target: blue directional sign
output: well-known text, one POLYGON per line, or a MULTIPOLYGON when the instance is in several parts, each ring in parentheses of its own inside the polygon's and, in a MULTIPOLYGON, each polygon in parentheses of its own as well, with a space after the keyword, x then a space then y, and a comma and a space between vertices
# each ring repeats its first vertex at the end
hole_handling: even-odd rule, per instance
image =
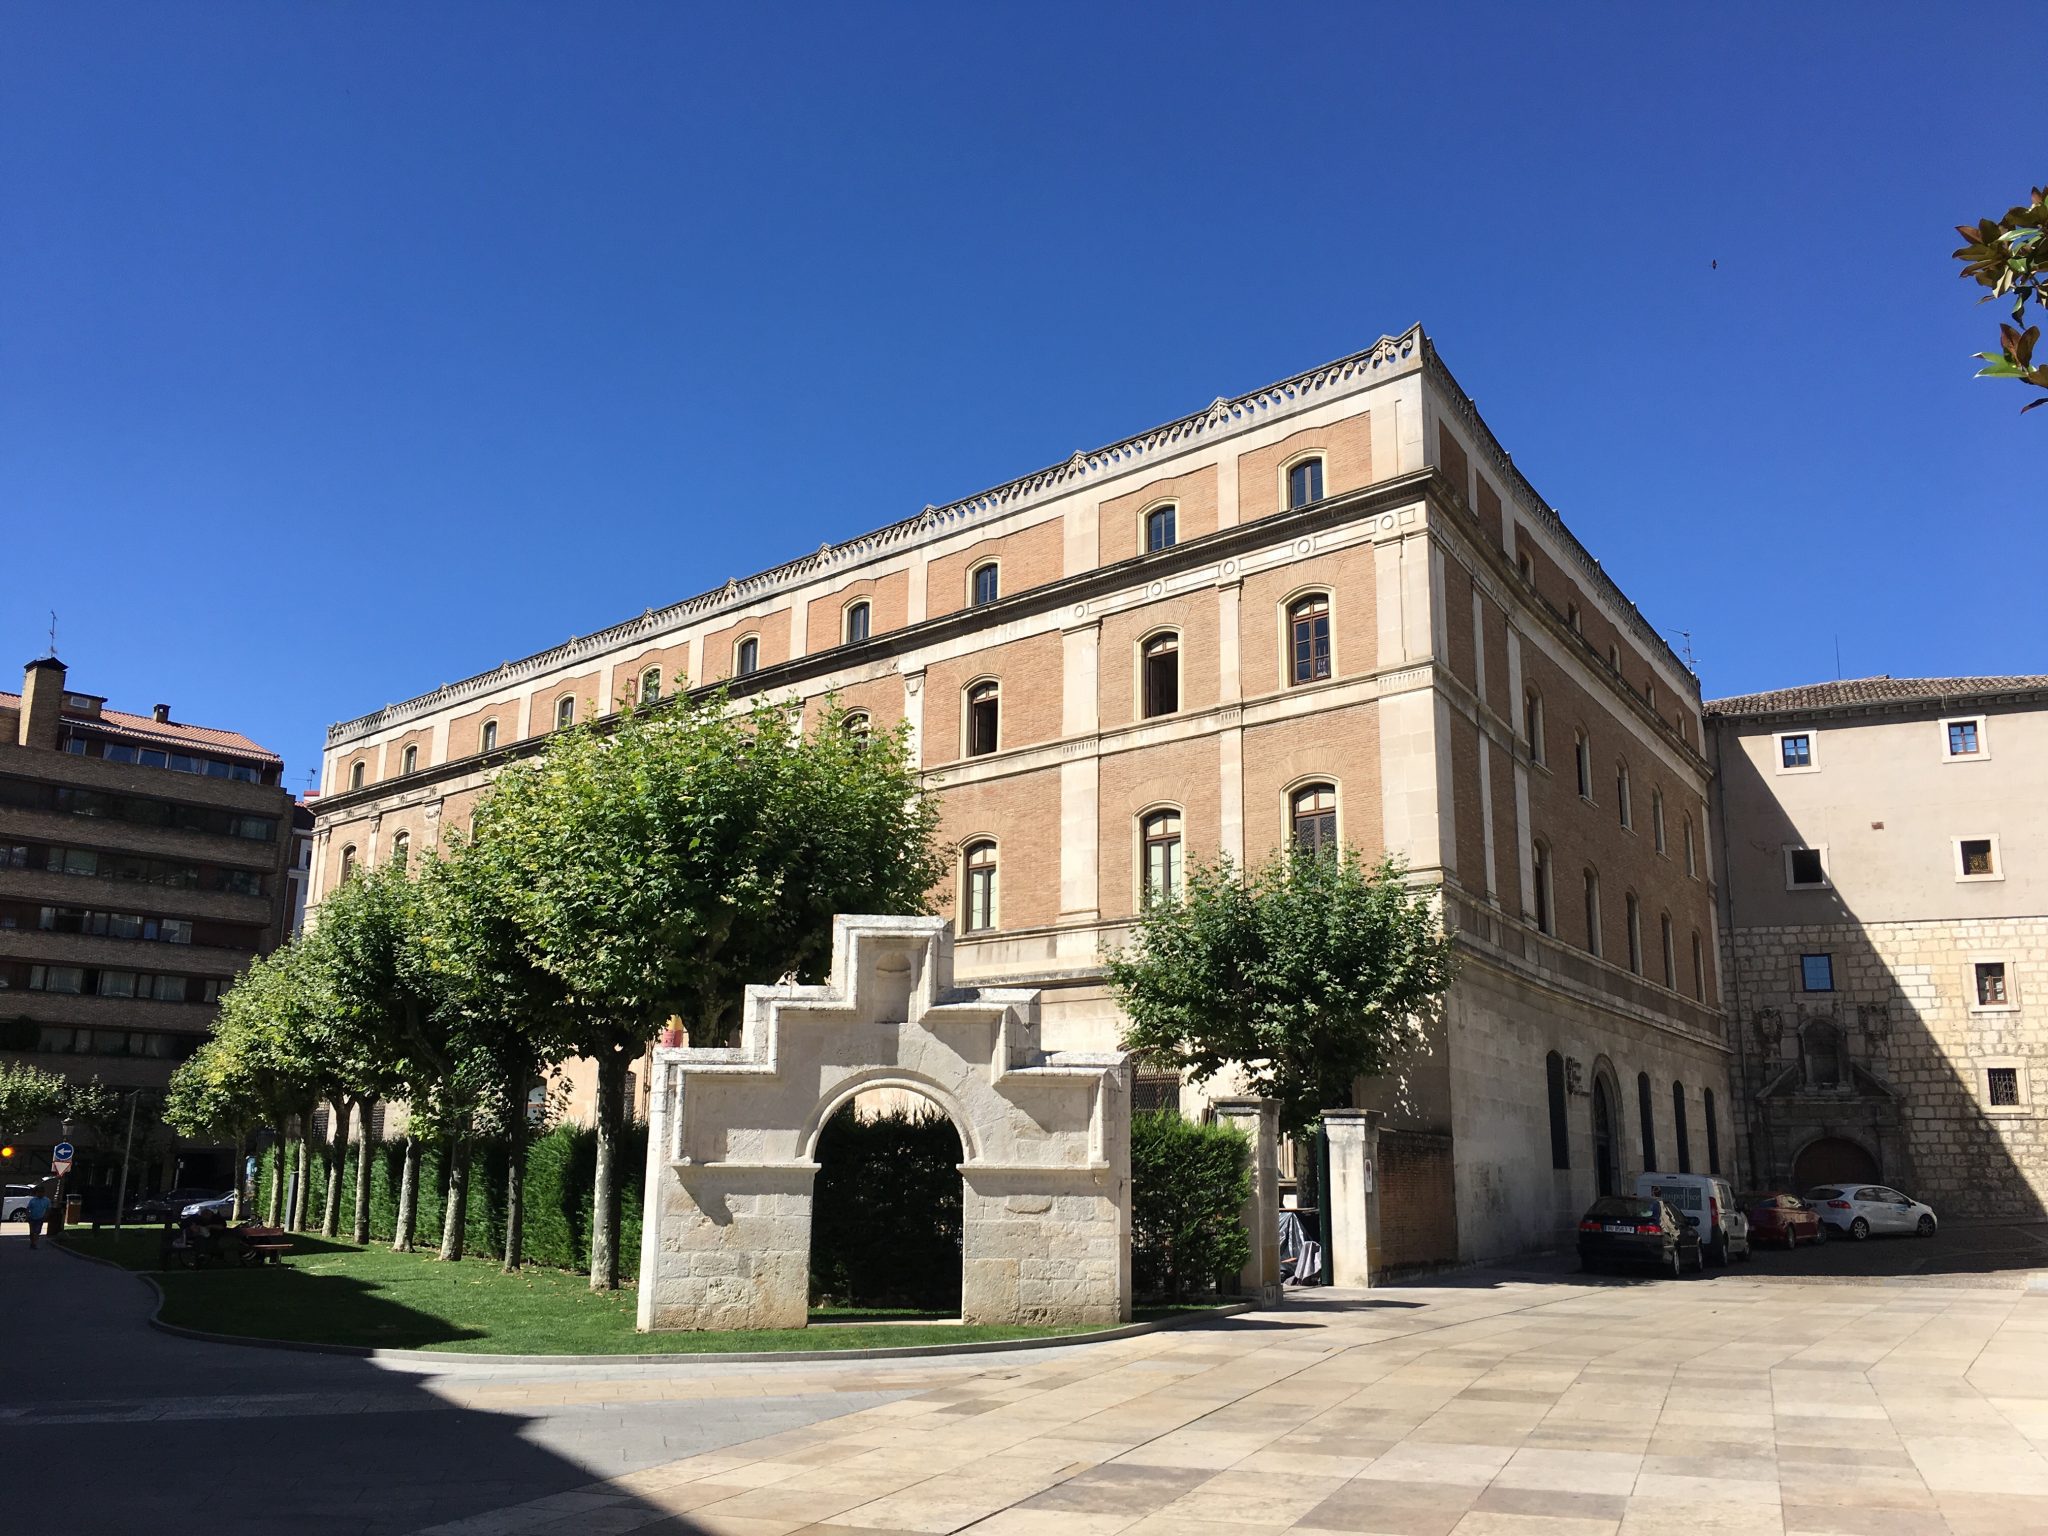
POLYGON ((72 1144, 67 1141, 58 1143, 53 1149, 52 1158, 59 1161, 68 1161, 73 1159, 75 1150, 72 1144))

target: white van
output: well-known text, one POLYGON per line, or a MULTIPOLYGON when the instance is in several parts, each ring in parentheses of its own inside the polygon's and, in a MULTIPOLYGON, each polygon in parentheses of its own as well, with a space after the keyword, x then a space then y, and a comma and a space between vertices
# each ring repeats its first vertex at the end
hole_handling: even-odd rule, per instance
POLYGON ((1714 1175, 1648 1172, 1637 1176, 1636 1195, 1662 1199, 1677 1209, 1688 1223, 1700 1231, 1702 1253, 1709 1262, 1726 1265, 1734 1254, 1747 1261, 1753 1257, 1747 1217, 1726 1180, 1714 1175))

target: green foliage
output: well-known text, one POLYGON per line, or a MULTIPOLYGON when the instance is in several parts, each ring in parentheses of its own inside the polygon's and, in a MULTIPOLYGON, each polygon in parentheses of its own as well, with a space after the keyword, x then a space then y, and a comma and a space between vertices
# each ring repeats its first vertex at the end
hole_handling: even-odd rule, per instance
POLYGON ((1135 1114, 1131 1132, 1133 1285, 1138 1295, 1184 1301, 1205 1291, 1233 1292, 1250 1252, 1250 1240, 1241 1223, 1242 1209, 1251 1192, 1251 1145, 1245 1137, 1229 1127, 1196 1125, 1170 1110, 1135 1114))
POLYGON ((1139 918, 1131 944, 1108 961, 1110 985, 1130 1021, 1123 1044, 1144 1058, 1183 1069, 1202 1082, 1234 1064, 1251 1092, 1278 1102, 1283 1126, 1299 1134, 1326 1108, 1349 1106, 1357 1078, 1378 1075, 1422 1042, 1425 1021, 1450 983, 1454 953, 1429 890, 1411 888, 1393 860, 1369 868, 1353 855, 1317 855, 1294 849, 1244 880, 1228 861, 1189 870, 1182 899, 1149 907, 1139 918))
MULTIPOLYGON (((2029 204, 2013 207, 2001 218, 1987 218, 1974 225, 1958 225, 1957 230, 1966 243, 1952 254, 1962 265, 1961 277, 1989 290, 1979 302, 2011 299, 2011 324, 2000 324, 2000 352, 1975 354, 1986 363, 1977 376, 2015 379, 2039 389, 2048 390, 2048 363, 2035 363, 2034 350, 2040 335, 2040 325, 2025 325, 2029 299, 2048 309, 2048 189, 2034 188, 2029 204)), ((2048 402, 2047 394, 2021 407, 2022 414, 2048 402)))
MULTIPOLYGON (((563 1270, 587 1269, 596 1155, 594 1131, 584 1127, 562 1126, 533 1140, 528 1149, 524 1226, 525 1254, 534 1262, 563 1270)), ((465 1227, 465 1250, 480 1257, 502 1258, 506 1220, 505 1202, 507 1143, 494 1136, 477 1145, 465 1227)), ((395 1137, 380 1143, 373 1156, 370 1215, 373 1241, 388 1241, 395 1230, 405 1142, 395 1137)), ((441 1231, 447 1186, 446 1148, 430 1143, 422 1158, 418 1227, 424 1248, 435 1245, 424 1236, 441 1231)), ((622 1188, 621 1238, 624 1251, 637 1257, 640 1240, 640 1189, 636 1180, 622 1188)), ((270 1185, 280 1175, 275 1144, 260 1158, 256 1209, 266 1209, 270 1185)), ((624 1129, 622 1155, 636 1168, 644 1161, 646 1128, 637 1122, 624 1129)), ((315 1160, 308 1209, 318 1209, 325 1199, 327 1167, 315 1160)), ((343 1209, 353 1208, 357 1161, 352 1153, 343 1171, 343 1209)))
POLYGON ((861 1120, 850 1103, 833 1116, 820 1136, 814 1192, 810 1283, 813 1301, 861 1307, 907 1307, 922 1310, 957 1310, 961 1293, 962 1144, 945 1114, 896 1112, 861 1120))
POLYGON ((0 1136, 20 1136, 34 1129, 43 1121, 61 1114, 67 1102, 69 1086, 61 1074, 24 1063, 0 1062, 0 1136))

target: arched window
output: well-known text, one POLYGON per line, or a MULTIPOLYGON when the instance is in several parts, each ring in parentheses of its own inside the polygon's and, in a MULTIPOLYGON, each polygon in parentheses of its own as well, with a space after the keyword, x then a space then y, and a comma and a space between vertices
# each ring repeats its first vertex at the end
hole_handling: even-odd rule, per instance
POLYGON ((1807 1025, 1800 1036, 1802 1064, 1805 1087, 1816 1090, 1830 1090, 1838 1087, 1842 1080, 1840 1037, 1834 1026, 1824 1021, 1816 1021, 1807 1025))
POLYGON ((495 720, 485 721, 482 727, 480 737, 480 750, 487 752, 495 749, 498 743, 498 724, 495 720))
POLYGON ((1625 898, 1628 958, 1628 969, 1634 974, 1641 975, 1643 970, 1640 912, 1639 900, 1634 892, 1628 892, 1625 898))
POLYGON ((1180 812, 1173 810, 1161 810, 1145 816, 1141 828, 1142 852, 1142 899, 1147 906, 1179 898, 1183 887, 1182 826, 1180 812))
POLYGON ((401 773, 408 775, 417 771, 418 763, 418 748, 416 744, 409 744, 403 750, 401 761, 401 773))
POLYGON ((997 848, 995 842, 984 840, 969 844, 963 851, 963 867, 965 894, 963 932, 978 932, 994 929, 997 918, 997 848))
POLYGON ((1570 1136, 1564 1063, 1560 1053, 1552 1051, 1547 1054, 1545 1064, 1552 1162, 1553 1169, 1568 1169, 1570 1165, 1570 1136))
POLYGON ((1691 1157, 1687 1116, 1687 1106, 1682 1082, 1674 1080, 1672 1087, 1673 1111, 1678 1173, 1691 1173, 1691 1157))
POLYGON ((1625 761, 1616 763, 1616 792, 1619 823, 1625 830, 1633 827, 1631 788, 1629 770, 1625 761))
POLYGON ((1330 603, 1327 595, 1317 594, 1298 599, 1288 609, 1290 655, 1289 681, 1296 685, 1331 677, 1331 624, 1330 603))
POLYGON ((639 701, 643 706, 659 701, 661 695, 662 675, 659 667, 650 667, 641 674, 639 682, 639 701))
POLYGON ((1705 1001, 1705 974, 1704 951, 1699 931, 1693 930, 1691 937, 1691 949, 1694 995, 1697 1000, 1705 1001))
POLYGON ((871 604, 866 600, 857 600, 846 607, 844 615, 844 638, 847 643, 859 643, 871 638, 871 604))
POLYGON ((1538 764, 1546 762, 1543 703, 1540 694, 1533 688, 1526 691, 1524 705, 1524 729, 1532 761, 1538 764))
POLYGON ((1602 954, 1599 882, 1598 873, 1589 867, 1583 871, 1584 914, 1586 927, 1586 951, 1596 957, 1602 954))
POLYGON ((735 650, 734 675, 740 677, 751 675, 759 669, 759 641, 757 637, 749 636, 739 641, 735 650))
POLYGON ((1655 1171, 1657 1167, 1656 1140, 1654 1121, 1654 1100, 1650 1078, 1645 1071, 1638 1075, 1639 1116, 1641 1125, 1642 1171, 1655 1171))
POLYGON ((1660 914, 1660 931, 1663 971, 1663 985, 1675 991, 1677 978, 1674 929, 1670 916, 1667 912, 1660 914))
POLYGON ((1290 829, 1294 845, 1303 852, 1320 855, 1335 853, 1337 848, 1336 797, 1334 787, 1326 783, 1316 783, 1301 787, 1292 795, 1290 805, 1290 829))
POLYGON ((358 790, 364 787, 366 772, 366 764, 360 760, 351 766, 349 778, 349 786, 351 790, 358 790))
POLYGON ((1551 862, 1547 846, 1541 839, 1532 842, 1533 878, 1535 907, 1534 918, 1539 931, 1547 935, 1555 933, 1551 862))
POLYGON ((1143 715, 1151 717, 1176 713, 1180 707, 1180 658, 1178 633, 1166 633, 1146 641, 1142 648, 1142 693, 1143 715))
POLYGON ((1688 814, 1682 818, 1682 832, 1684 851, 1684 862, 1686 874, 1691 878, 1697 875, 1697 867, 1692 819, 1688 814))
POLYGON ((1721 1173, 1718 1125, 1715 1096, 1711 1089, 1704 1089, 1703 1094, 1703 1114, 1709 1174, 1717 1175, 1721 1173))
POLYGON ((401 866, 405 864, 409 855, 411 837, 408 831, 400 830, 394 834, 391 849, 391 862, 401 866))
POLYGON ((975 567, 970 576, 970 593, 972 606, 980 606, 996 602, 999 596, 999 569, 996 562, 989 561, 975 567))
POLYGON ((557 729, 563 729, 573 725, 575 718, 575 701, 573 695, 566 695, 558 700, 555 710, 555 723, 557 729))
POLYGON ((357 850, 355 845, 351 844, 343 846, 340 862, 340 881, 345 882, 355 875, 357 864, 357 850))
POLYGON ((851 735, 864 738, 871 734, 872 727, 871 716, 865 711, 849 711, 841 719, 841 728, 851 735))
POLYGON ((1324 463, 1322 457, 1310 457, 1296 462, 1287 471, 1288 508, 1292 509, 1308 505, 1322 499, 1324 494, 1324 463))
POLYGON ((1659 854, 1665 854, 1667 850, 1664 805, 1664 800, 1660 789, 1653 789, 1652 803, 1653 839, 1654 850, 1659 854))
POLYGON ((986 755, 998 750, 1000 735, 999 685, 992 680, 973 685, 967 695, 965 742, 967 755, 986 755))
POLYGON ((1593 784, 1591 768, 1590 746, 1584 731, 1575 731, 1574 751, 1577 791, 1584 800, 1591 801, 1593 784))
POLYGON ((1146 514, 1144 524, 1145 552, 1156 552, 1173 547, 1177 540, 1177 507, 1169 503, 1153 509, 1146 514))

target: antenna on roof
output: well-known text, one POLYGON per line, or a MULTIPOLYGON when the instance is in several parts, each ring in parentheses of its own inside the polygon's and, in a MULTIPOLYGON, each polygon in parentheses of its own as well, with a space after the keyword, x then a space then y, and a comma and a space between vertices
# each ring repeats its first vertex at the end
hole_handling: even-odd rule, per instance
POLYGON ((1681 640, 1680 653, 1689 671, 1697 673, 1696 659, 1691 642, 1691 632, 1686 629, 1672 632, 1681 640))
POLYGON ((1842 680, 1842 670, 1839 637, 1837 633, 1834 637, 1835 655, 1835 661, 1837 680, 1842 680))
POLYGON ((48 656, 55 660, 57 653, 57 613, 53 609, 50 613, 49 640, 48 656))

